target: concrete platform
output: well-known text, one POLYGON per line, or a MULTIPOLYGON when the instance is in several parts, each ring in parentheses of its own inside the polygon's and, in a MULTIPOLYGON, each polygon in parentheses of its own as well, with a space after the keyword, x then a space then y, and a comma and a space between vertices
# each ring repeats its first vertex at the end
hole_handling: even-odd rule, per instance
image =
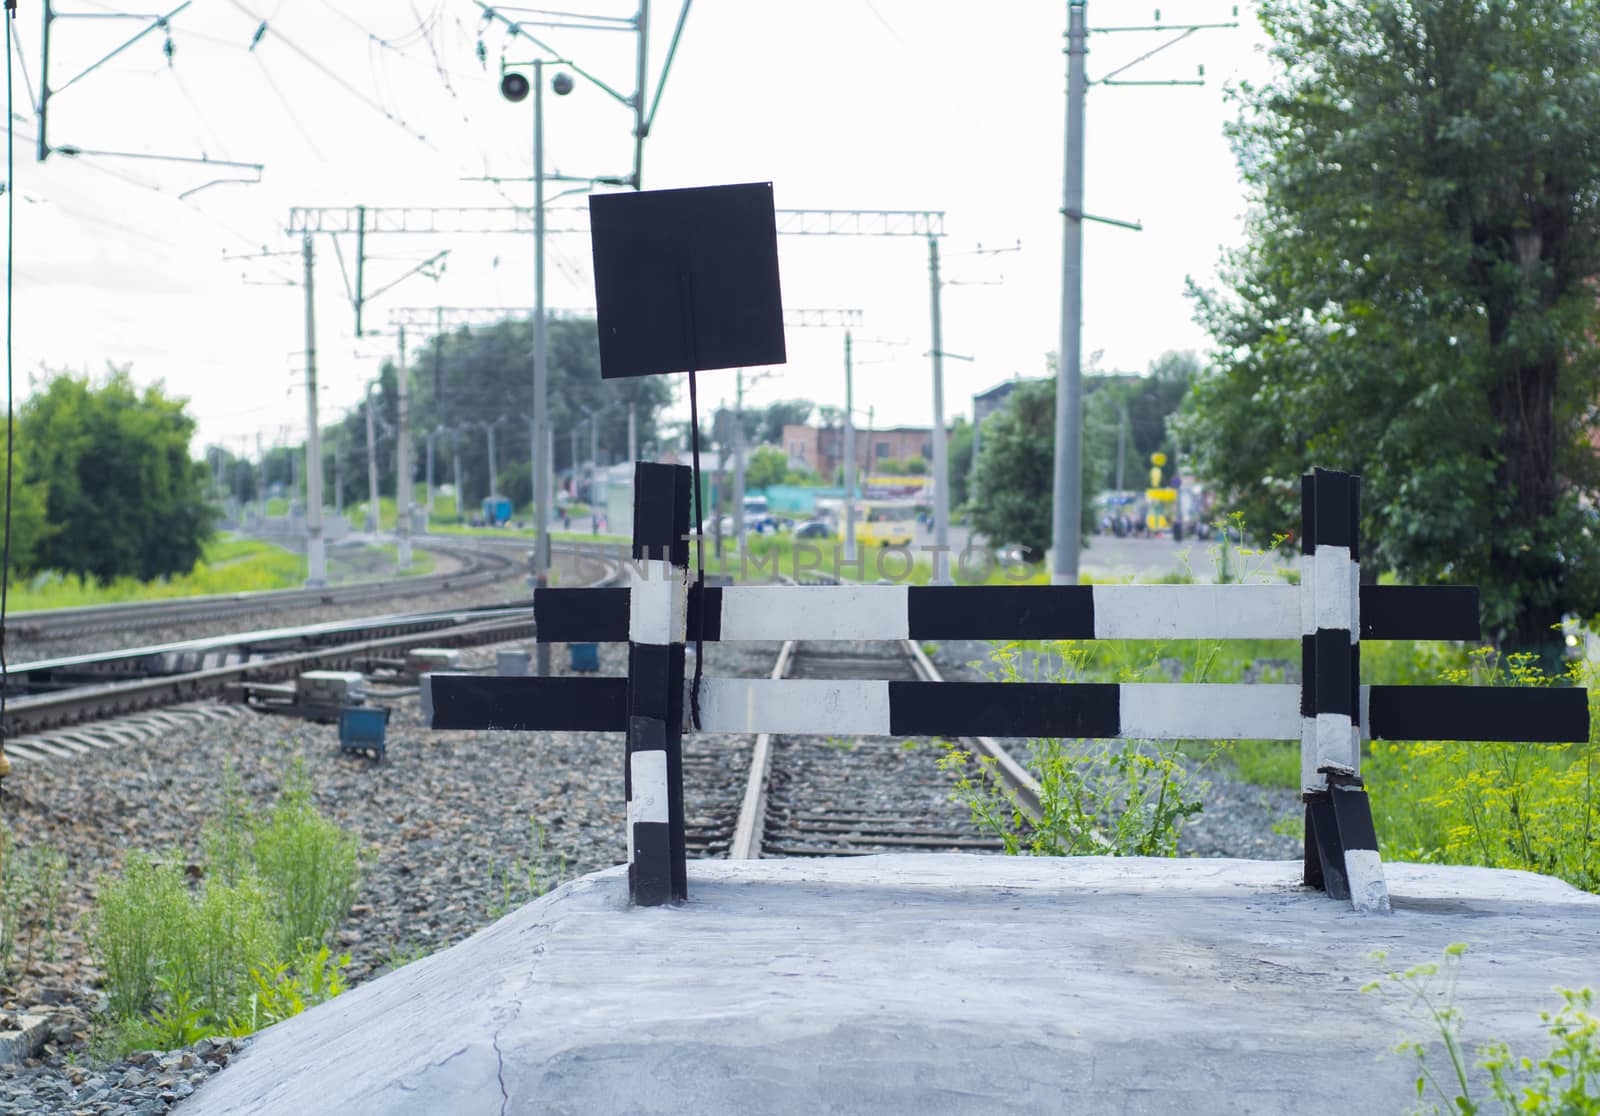
POLYGON ((1457 995, 1471 1043, 1503 1037, 1520 1053, 1542 1052, 1536 1013, 1555 1004, 1555 986, 1600 982, 1600 899, 1531 873, 1388 864, 1395 913, 1369 917, 1295 885, 1298 863, 1225 860, 1062 859, 909 855, 829 860, 690 862, 690 901, 685 907, 629 910, 620 868, 576 880, 461 943, 264 1032, 234 1065, 177 1110, 183 1115, 674 1113, 992 1113, 1400 1113, 1412 1095, 1410 1063, 1388 1052, 1400 1037, 1429 1035, 1398 1001, 1358 991, 1380 971, 1368 951, 1388 949, 1391 968, 1437 959, 1448 942, 1470 943, 1457 995))

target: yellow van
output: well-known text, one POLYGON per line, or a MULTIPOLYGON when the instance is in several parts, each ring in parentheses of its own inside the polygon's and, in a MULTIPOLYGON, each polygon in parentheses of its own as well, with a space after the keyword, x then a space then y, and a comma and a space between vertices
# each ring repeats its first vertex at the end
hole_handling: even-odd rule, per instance
POLYGON ((916 517, 915 506, 908 503, 864 502, 859 510, 856 525, 856 539, 860 545, 893 546, 910 545, 913 541, 916 517))

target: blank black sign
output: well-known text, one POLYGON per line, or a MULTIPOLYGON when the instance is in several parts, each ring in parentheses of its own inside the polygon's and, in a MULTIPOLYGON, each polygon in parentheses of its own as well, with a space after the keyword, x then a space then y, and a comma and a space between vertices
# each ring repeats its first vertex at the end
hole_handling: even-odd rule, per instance
POLYGON ((786 362, 772 189, 770 182, 590 196, 590 209, 602 378, 620 378, 682 371, 780 364, 786 362))

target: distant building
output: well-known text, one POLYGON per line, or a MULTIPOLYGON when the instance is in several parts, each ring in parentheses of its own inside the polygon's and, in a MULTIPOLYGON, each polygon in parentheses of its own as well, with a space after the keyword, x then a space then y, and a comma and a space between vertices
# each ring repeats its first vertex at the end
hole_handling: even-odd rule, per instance
MULTIPOLYGON (((813 471, 829 483, 836 477, 845 459, 843 426, 819 427, 808 425, 786 425, 783 430, 782 446, 792 468, 813 471)), ((856 428, 855 433, 855 455, 857 467, 865 472, 875 472, 877 462, 889 459, 903 461, 912 457, 921 457, 931 463, 932 451, 931 428, 898 426, 885 429, 856 428)))
POLYGON ((982 429, 985 420, 1004 408, 1012 393, 1022 384, 1044 382, 1046 377, 1026 380, 1016 377, 973 396, 974 431, 971 462, 971 475, 975 476, 982 440, 982 429))

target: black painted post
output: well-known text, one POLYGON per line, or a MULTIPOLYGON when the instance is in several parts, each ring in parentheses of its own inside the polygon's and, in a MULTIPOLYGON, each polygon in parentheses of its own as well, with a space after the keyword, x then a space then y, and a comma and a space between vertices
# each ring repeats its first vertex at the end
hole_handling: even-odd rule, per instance
POLYGON ((684 697, 688 546, 691 470, 686 467, 640 462, 635 465, 633 562, 629 567, 629 668, 627 692, 628 721, 625 782, 628 826, 630 899, 635 905, 650 906, 687 899, 681 742, 684 697))
POLYGON ((1301 581, 1302 657, 1302 782, 1306 807, 1304 881, 1325 888, 1334 898, 1349 898, 1357 910, 1388 910, 1388 900, 1367 797, 1358 775, 1361 739, 1359 664, 1359 477, 1318 468, 1302 478, 1302 558, 1301 581))

